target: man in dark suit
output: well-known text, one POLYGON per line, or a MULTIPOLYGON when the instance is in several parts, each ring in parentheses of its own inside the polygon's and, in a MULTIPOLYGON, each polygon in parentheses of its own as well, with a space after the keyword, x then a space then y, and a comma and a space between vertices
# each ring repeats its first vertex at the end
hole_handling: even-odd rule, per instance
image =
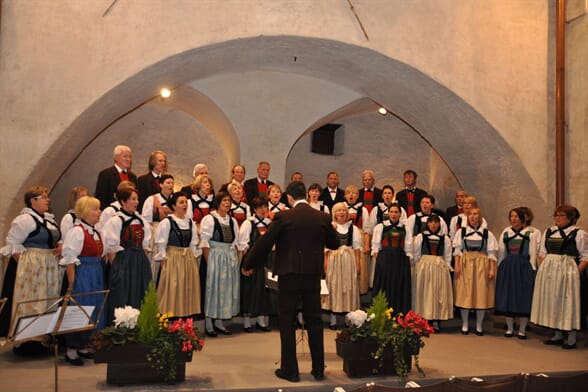
POLYGON ((359 201, 363 203, 367 210, 369 214, 375 205, 383 201, 382 196, 382 189, 375 187, 375 182, 374 171, 367 169, 362 174, 362 183, 363 187, 359 191, 359 201))
POLYGON ((118 184, 122 181, 130 181, 137 186, 137 177, 130 169, 132 162, 132 153, 130 147, 123 145, 117 145, 114 149, 114 165, 101 171, 98 176, 94 196, 100 200, 102 210, 114 201, 114 197, 118 184))
POLYGON ((139 205, 138 210, 141 211, 145 199, 150 196, 161 191, 161 175, 165 173, 167 169, 167 155, 162 151, 153 151, 150 155, 148 165, 149 172, 138 177, 137 185, 139 197, 139 205))
POLYGON ((455 199, 456 205, 450 207, 446 209, 445 216, 446 222, 449 226, 451 220, 453 216, 457 216, 458 214, 463 213, 463 205, 465 198, 467 195, 464 190, 458 190, 455 195, 455 199))
POLYGON ((306 201, 306 190, 303 182, 293 182, 288 185, 286 191, 291 209, 278 213, 266 232, 255 244, 243 261, 243 268, 247 270, 267 259, 267 256, 275 243, 276 254, 273 273, 278 275, 278 302, 281 349, 281 367, 275 371, 277 377, 293 382, 299 381, 299 372, 296 351, 295 326, 298 302, 302 302, 304 319, 307 326, 312 363, 312 374, 316 380, 322 380, 324 376, 324 343, 320 297, 320 281, 324 271, 324 248, 337 249, 338 239, 329 216, 310 207, 306 201))
POLYGON ((344 196, 344 191, 338 187, 339 183, 339 177, 337 173, 333 171, 328 173, 327 178, 327 185, 321 192, 319 196, 319 200, 330 209, 328 210, 331 211, 334 204, 345 201, 344 196))
POLYGON ((247 203, 251 204, 255 198, 267 199, 267 190, 269 186, 273 185, 273 182, 268 179, 270 172, 270 164, 264 161, 260 161, 258 165, 257 172, 257 177, 249 179, 244 182, 244 187, 247 200, 247 203))
POLYGON ((396 202, 407 211, 407 216, 410 216, 417 212, 421 211, 420 206, 420 202, 423 196, 427 195, 427 191, 417 188, 416 185, 417 173, 412 170, 405 170, 403 179, 406 189, 399 191, 396 195, 396 202))

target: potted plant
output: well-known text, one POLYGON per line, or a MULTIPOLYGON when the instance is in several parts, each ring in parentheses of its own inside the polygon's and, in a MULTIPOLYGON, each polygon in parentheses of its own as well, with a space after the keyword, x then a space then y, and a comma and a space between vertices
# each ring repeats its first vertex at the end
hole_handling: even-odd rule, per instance
POLYGON ((185 362, 190 362, 194 351, 200 351, 203 346, 203 341, 191 318, 185 320, 181 319, 170 321, 172 314, 159 314, 155 286, 152 282, 146 293, 140 311, 129 306, 115 309, 115 315, 114 326, 107 327, 92 336, 92 344, 95 350, 95 363, 107 363, 107 383, 118 385, 160 382, 174 383, 185 379, 185 362))
POLYGON ((419 372, 425 375, 419 365, 419 350, 424 347, 423 337, 427 337, 434 332, 433 328, 419 315, 410 310, 406 315, 400 314, 393 317, 393 309, 388 307, 388 302, 383 292, 379 292, 373 299, 369 308, 365 311, 360 309, 346 314, 349 326, 338 334, 336 340, 337 354, 343 358, 343 369, 349 377, 360 377, 375 374, 394 374, 405 378, 412 365, 412 356, 415 360, 415 365, 419 372))

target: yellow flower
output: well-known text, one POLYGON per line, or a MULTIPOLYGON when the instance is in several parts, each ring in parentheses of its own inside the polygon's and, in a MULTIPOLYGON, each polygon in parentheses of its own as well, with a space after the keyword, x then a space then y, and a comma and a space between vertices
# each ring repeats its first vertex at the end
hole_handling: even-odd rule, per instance
POLYGON ((172 317, 173 317, 173 313, 169 312, 168 313, 160 314, 159 319, 159 321, 160 329, 164 329, 168 327, 168 319, 172 317))
POLYGON ((385 312, 385 313, 387 319, 391 319, 392 317, 393 308, 388 308, 385 312))

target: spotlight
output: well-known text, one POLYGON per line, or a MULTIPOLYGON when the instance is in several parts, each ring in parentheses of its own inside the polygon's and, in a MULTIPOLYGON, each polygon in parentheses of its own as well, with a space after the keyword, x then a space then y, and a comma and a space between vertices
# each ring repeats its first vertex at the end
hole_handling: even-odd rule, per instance
POLYGON ((171 90, 167 88, 162 88, 160 91, 160 93, 161 97, 166 98, 170 97, 171 95, 171 90))
POLYGON ((388 113, 387 109, 383 107, 380 107, 378 110, 379 114, 383 115, 384 116, 388 113))

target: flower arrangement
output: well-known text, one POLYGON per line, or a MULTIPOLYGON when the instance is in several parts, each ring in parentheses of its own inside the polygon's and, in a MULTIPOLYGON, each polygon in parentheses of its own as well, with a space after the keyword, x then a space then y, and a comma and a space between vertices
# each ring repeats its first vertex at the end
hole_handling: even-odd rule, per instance
POLYGON ((424 375, 423 371, 420 367, 418 353, 425 344, 422 338, 434 333, 434 329, 429 325, 427 320, 411 310, 404 316, 401 312, 393 318, 393 309, 388 306, 387 300, 383 292, 379 292, 373 299, 369 308, 365 311, 361 309, 348 313, 346 317, 350 326, 338 334, 336 340, 340 342, 348 342, 375 341, 379 344, 377 351, 372 354, 375 359, 380 359, 379 364, 381 368, 385 348, 389 346, 393 348, 394 354, 394 363, 396 374, 405 378, 409 370, 403 354, 405 347, 409 348, 415 360, 415 365, 419 372, 424 375))
POLYGON ((129 306, 115 309, 115 315, 114 326, 107 327, 92 336, 92 345, 96 350, 107 349, 114 345, 141 344, 152 347, 146 358, 152 368, 168 382, 175 380, 176 374, 177 355, 179 350, 190 355, 195 351, 201 351, 204 343, 191 319, 178 319, 170 321, 173 315, 169 313, 163 314, 158 313, 158 307, 155 286, 152 281, 146 293, 140 311, 129 306))

